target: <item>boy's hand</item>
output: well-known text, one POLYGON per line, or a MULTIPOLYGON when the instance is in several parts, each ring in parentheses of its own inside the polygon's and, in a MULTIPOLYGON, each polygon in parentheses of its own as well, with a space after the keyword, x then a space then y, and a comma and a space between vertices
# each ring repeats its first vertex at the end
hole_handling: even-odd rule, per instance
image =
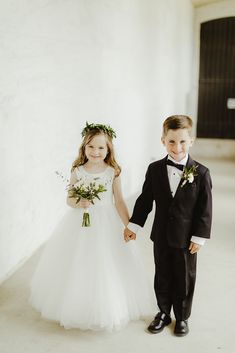
POLYGON ((201 245, 191 242, 189 248, 190 253, 193 254, 199 251, 201 247, 201 245))
POLYGON ((129 240, 135 240, 136 238, 136 234, 132 232, 132 231, 127 228, 125 228, 124 233, 124 239, 127 243, 129 240))

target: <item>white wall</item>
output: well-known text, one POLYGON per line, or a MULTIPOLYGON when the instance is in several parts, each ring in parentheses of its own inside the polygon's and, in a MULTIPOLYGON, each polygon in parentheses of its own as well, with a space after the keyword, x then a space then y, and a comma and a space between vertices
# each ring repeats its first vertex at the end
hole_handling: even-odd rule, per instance
POLYGON ((65 204, 65 185, 55 175, 56 169, 68 175, 71 164, 76 155, 80 141, 80 132, 86 121, 108 123, 117 131, 118 137, 115 143, 120 163, 123 167, 123 187, 127 197, 136 192, 142 183, 146 167, 152 158, 160 158, 165 150, 160 146, 161 124, 165 117, 174 113, 188 113, 188 94, 191 88, 191 74, 193 23, 193 9, 190 1, 186 0, 69 0, 13 0, 0 2, 0 41, 1 45, 0 74, 1 155, 3 161, 1 171, 1 191, 0 280, 4 279, 42 243, 48 238, 53 227, 67 208, 65 204))

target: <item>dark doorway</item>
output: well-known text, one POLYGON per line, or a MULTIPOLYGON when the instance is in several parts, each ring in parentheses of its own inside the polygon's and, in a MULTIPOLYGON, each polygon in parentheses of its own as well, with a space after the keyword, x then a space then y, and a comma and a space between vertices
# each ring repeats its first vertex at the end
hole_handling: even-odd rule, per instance
POLYGON ((229 17, 206 22, 201 25, 200 42, 200 62, 199 85, 198 115, 197 132, 197 137, 212 138, 235 139, 235 17, 229 17))

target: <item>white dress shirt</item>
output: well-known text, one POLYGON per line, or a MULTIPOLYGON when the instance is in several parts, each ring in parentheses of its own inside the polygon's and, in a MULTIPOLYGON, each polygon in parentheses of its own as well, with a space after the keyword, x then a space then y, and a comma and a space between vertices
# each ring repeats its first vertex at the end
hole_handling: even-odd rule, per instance
MULTIPOLYGON (((174 197, 179 184, 183 173, 184 172, 180 170, 173 166, 167 165, 167 169, 170 187, 173 198, 174 197)), ((192 236, 191 241, 195 243, 200 245, 204 245, 206 239, 201 237, 196 236, 192 236)), ((130 222, 127 226, 127 228, 131 230, 132 232, 137 233, 141 227, 141 226, 138 225, 130 222)), ((188 153, 182 160, 178 162, 168 155, 168 159, 172 161, 177 164, 181 164, 186 165, 188 158, 188 153)))

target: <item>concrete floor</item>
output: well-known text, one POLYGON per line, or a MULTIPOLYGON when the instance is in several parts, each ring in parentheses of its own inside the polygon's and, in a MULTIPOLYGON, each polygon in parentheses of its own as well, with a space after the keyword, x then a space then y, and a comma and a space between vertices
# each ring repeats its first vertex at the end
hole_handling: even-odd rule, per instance
MULTIPOLYGON (((201 251, 198 258, 198 275, 192 316, 190 322, 190 332, 188 336, 182 338, 176 337, 172 334, 173 325, 166 328, 161 334, 151 335, 146 332, 146 326, 152 318, 148 318, 144 321, 132 322, 123 330, 115 333, 82 331, 78 330, 66 330, 55 323, 43 320, 37 312, 28 305, 29 290, 28 285, 41 251, 36 254, 19 270, 0 287, 0 353, 7 353, 76 353, 142 353, 146 352, 173 353, 213 353, 217 352, 230 353, 235 351, 235 325, 234 321, 235 299, 235 187, 235 162, 207 160, 206 164, 210 167, 214 185, 214 217, 212 238, 201 251)), ((151 223, 151 216, 147 223, 144 236, 138 238, 146 265, 148 273, 153 276, 152 244, 148 237, 148 233, 151 223)))

